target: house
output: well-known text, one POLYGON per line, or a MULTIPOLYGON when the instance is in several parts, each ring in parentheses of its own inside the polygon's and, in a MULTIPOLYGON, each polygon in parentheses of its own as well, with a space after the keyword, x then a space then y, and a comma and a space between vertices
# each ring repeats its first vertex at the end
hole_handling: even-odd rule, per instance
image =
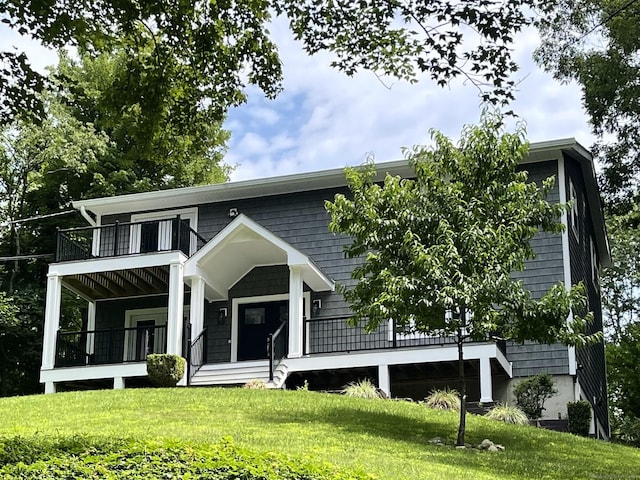
MULTIPOLYGON (((59 231, 56 260, 49 266, 41 376, 47 393, 80 385, 120 388, 138 385, 146 376, 145 355, 154 352, 174 353, 188 358, 188 372, 181 384, 198 385, 240 384, 259 377, 278 387, 294 387, 307 381, 312 389, 339 389, 346 383, 364 377, 375 379, 380 388, 392 396, 422 398, 432 389, 452 384, 456 377, 456 347, 451 338, 398 333, 391 322, 370 335, 345 323, 350 311, 335 286, 351 282, 350 274, 358 260, 344 258, 343 247, 349 239, 329 233, 324 201, 347 189, 342 169, 73 202, 90 226, 59 231), (80 331, 60 331, 61 293, 64 288, 88 301, 86 324, 80 331)), ((539 233, 532 242, 537 254, 517 276, 538 297, 559 280, 568 285, 583 281, 587 288, 589 307, 595 314, 594 330, 603 329, 598 280, 600 266, 609 265, 610 257, 591 154, 572 139, 533 144, 522 166, 535 181, 554 174, 558 180, 549 200, 572 202, 571 210, 561 218, 567 227, 563 234, 539 233)), ((534 343, 514 344, 489 339, 464 345, 465 368, 469 379, 469 400, 481 402, 510 401, 513 383, 540 372, 551 372, 561 393, 545 404, 547 417, 566 416, 566 403, 581 398, 591 403, 593 411, 592 434, 605 439, 609 433, 603 344, 584 349, 534 343)), ((406 161, 378 164, 379 173, 411 175, 406 161)))

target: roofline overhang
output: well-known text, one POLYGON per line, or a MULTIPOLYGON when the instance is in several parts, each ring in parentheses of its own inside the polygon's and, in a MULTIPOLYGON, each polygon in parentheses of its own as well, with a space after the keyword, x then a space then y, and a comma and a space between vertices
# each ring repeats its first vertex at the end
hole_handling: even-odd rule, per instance
MULTIPOLYGON (((331 188, 346 186, 344 167, 332 169, 233 182, 164 190, 75 201, 72 204, 74 208, 89 211, 98 216, 155 210, 162 204, 162 210, 196 205, 206 203, 212 203, 331 188)), ((587 150, 572 138, 531 143, 529 156, 522 163, 538 161, 548 152, 568 149, 575 150, 577 154, 591 158, 587 150)), ((378 181, 382 180, 385 174, 402 175, 410 174, 411 170, 406 160, 376 163, 378 181)))

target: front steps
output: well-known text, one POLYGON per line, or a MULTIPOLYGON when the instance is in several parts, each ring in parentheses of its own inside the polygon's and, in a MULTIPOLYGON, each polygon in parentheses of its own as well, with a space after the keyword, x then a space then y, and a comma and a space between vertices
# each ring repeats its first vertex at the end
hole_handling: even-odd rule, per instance
POLYGON ((209 364, 203 365, 193 376, 190 383, 191 386, 228 386, 243 385, 248 382, 255 379, 264 381, 269 388, 282 388, 288 375, 288 370, 284 362, 280 363, 274 372, 274 377, 273 381, 269 381, 269 364, 267 360, 254 361, 237 363, 209 364))

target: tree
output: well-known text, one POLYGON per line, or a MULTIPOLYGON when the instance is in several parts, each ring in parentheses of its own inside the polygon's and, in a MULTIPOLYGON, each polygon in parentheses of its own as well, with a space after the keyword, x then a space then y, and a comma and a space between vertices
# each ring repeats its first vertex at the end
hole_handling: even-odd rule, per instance
POLYGON ((513 392, 516 397, 516 405, 526 414, 529 419, 539 419, 542 415, 545 401, 559 392, 554 386, 554 381, 552 376, 547 373, 541 373, 520 382, 514 387, 513 392))
MULTIPOLYGON (((72 45, 93 56, 120 46, 122 38, 134 39, 127 46, 127 57, 131 63, 138 63, 149 89, 145 96, 166 99, 168 74, 179 64, 185 79, 194 88, 184 89, 180 104, 176 105, 176 121, 189 122, 192 112, 201 107, 220 122, 229 107, 244 101, 244 82, 256 84, 270 97, 280 91, 281 67, 275 46, 268 37, 267 23, 270 18, 268 2, 243 0, 231 2, 211 2, 204 0, 181 2, 165 0, 146 2, 127 0, 93 0, 34 2, 8 0, 3 3, 3 22, 23 35, 30 35, 47 47, 58 49, 72 45)), ((0 75, 0 92, 4 117, 26 111, 45 112, 36 94, 45 86, 45 78, 33 71, 22 53, 10 51, 0 57, 9 68, 0 75)))
MULTIPOLYGON (((355 2, 344 0, 331 2, 289 0, 217 2, 198 0, 192 2, 112 0, 81 0, 71 3, 58 0, 37 3, 8 0, 4 2, 3 22, 24 35, 31 35, 46 46, 57 49, 72 45, 93 56, 113 49, 123 37, 136 38, 127 48, 127 59, 146 73, 150 97, 164 98, 167 92, 165 84, 173 67, 180 66, 193 88, 187 90, 177 108, 179 117, 188 121, 191 112, 202 105, 219 121, 229 108, 243 101, 245 80, 258 86, 271 98, 281 89, 282 70, 276 47, 269 38, 268 26, 273 11, 288 16, 292 30, 311 55, 326 49, 338 55, 334 65, 350 76, 361 68, 415 82, 418 73, 425 72, 441 86, 460 76, 480 89, 482 100, 503 106, 513 99, 515 83, 510 76, 518 67, 511 57, 511 47, 516 33, 531 24, 536 14, 546 14, 557 0, 469 0, 462 2, 443 0, 425 2, 368 0, 355 2)), ((23 53, 11 51, 0 53, 0 58, 7 68, 0 73, 1 117, 6 119, 19 112, 42 114, 43 108, 35 93, 44 87, 46 79, 31 69, 23 53)))
POLYGON ((582 287, 567 289, 559 283, 538 301, 509 273, 523 269, 525 260, 535 256, 529 242, 540 229, 558 233, 564 228, 559 220, 565 206, 549 204, 545 198, 553 184, 553 178, 546 179, 540 187, 527 181, 527 174, 516 169, 527 150, 522 127, 514 134, 504 133, 500 116, 485 114, 479 126, 466 126, 457 147, 441 133, 432 130, 433 148, 418 146, 404 152, 415 173, 415 179, 405 179, 387 175, 382 185, 374 182, 375 169, 372 163, 360 169, 348 168, 345 173, 352 198, 340 194, 325 205, 331 216, 330 231, 350 235, 352 243, 344 248, 348 258, 362 257, 362 263, 353 270, 354 287, 341 289, 353 312, 351 324, 364 324, 369 331, 392 318, 402 330, 452 335, 457 341, 461 404, 457 443, 464 446, 466 387, 463 358, 463 343, 469 339, 485 340, 494 336, 520 341, 533 340, 548 343, 558 341, 579 345, 598 340, 598 335, 586 336, 584 332, 591 315, 567 320, 571 308, 585 307, 582 287))
POLYGON ((544 68, 553 73, 556 79, 565 82, 576 81, 581 86, 583 105, 590 119, 597 142, 593 151, 599 156, 604 167, 601 181, 609 209, 624 212, 627 207, 637 201, 640 175, 640 104, 637 80, 640 75, 640 6, 636 1, 604 0, 561 0, 552 15, 541 17, 539 24, 542 42, 536 53, 536 59, 544 68))

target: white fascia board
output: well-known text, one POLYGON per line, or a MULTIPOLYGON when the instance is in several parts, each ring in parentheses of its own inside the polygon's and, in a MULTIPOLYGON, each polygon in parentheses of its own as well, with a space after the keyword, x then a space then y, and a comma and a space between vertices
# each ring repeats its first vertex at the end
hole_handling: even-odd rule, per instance
MULTIPOLYGON (((349 368, 366 367, 380 365, 391 365, 416 364, 450 361, 457 361, 458 357, 457 347, 455 345, 434 347, 387 350, 372 352, 335 354, 329 355, 314 355, 298 358, 287 358, 283 360, 290 372, 349 368)), ((483 343, 479 344, 464 345, 464 360, 476 360, 482 358, 497 358, 500 353, 495 343, 483 343)))
MULTIPOLYGON (((98 216, 135 212, 159 210, 159 204, 164 209, 169 209, 234 200, 332 188, 347 186, 343 167, 328 170, 225 183, 165 190, 76 201, 72 202, 73 208, 89 210, 98 216)), ((568 138, 530 144, 530 160, 525 158, 524 162, 535 161, 535 157, 540 153, 553 150, 572 149, 581 154, 588 152, 572 138, 568 138)), ((377 173, 376 181, 382 181, 387 172, 393 175, 411 176, 412 170, 405 159, 375 164, 377 173)))
POLYGON ((49 266, 49 275, 67 276, 68 275, 77 275, 100 272, 113 271, 169 265, 172 263, 180 263, 184 264, 187 258, 182 252, 177 251, 166 252, 103 258, 73 262, 56 263, 49 266))
POLYGON ((139 363, 121 364, 115 364, 75 367, 69 367, 41 370, 40 375, 40 383, 53 382, 55 383, 68 381, 91 380, 119 377, 127 378, 128 377, 139 377, 147 375, 146 366, 146 362, 137 362, 139 363))

